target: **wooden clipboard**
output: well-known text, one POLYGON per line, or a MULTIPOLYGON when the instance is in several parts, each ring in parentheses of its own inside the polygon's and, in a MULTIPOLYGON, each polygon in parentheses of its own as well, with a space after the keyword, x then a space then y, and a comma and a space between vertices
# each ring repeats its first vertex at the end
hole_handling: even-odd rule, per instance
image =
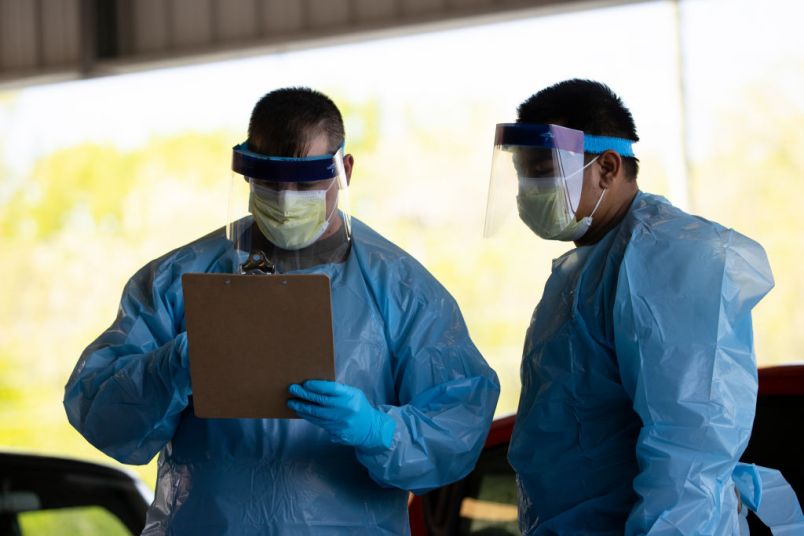
POLYGON ((196 416, 206 418, 298 418, 287 406, 289 385, 311 379, 335 380, 330 282, 327 276, 318 274, 300 275, 244 275, 187 273, 182 276, 193 401, 196 416))

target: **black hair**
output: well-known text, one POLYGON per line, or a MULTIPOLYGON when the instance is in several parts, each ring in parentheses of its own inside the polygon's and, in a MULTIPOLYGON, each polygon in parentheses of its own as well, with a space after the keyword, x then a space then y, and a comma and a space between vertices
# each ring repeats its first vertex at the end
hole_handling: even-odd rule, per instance
MULTIPOLYGON (((639 139, 631 112, 627 109, 620 98, 606 85, 592 80, 572 79, 557 83, 538 92, 527 99, 518 107, 518 123, 551 123, 582 131, 588 134, 623 138, 637 142, 639 139)), ((639 168, 639 160, 633 157, 623 157, 623 163, 626 176, 631 180, 636 179, 639 168)))
POLYGON ((334 153, 344 142, 344 125, 340 111, 331 99, 322 93, 306 87, 291 87, 272 91, 263 96, 257 103, 252 112, 248 129, 248 146, 251 151, 272 156, 294 157, 303 156, 310 141, 322 132, 328 136, 330 152, 334 153))

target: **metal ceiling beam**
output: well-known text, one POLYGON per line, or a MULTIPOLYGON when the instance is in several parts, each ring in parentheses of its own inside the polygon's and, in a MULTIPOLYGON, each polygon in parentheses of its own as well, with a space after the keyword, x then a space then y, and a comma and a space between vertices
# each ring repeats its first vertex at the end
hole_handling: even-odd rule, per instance
POLYGON ((572 11, 643 2, 652 0, 32 0, 0 0, 0 87, 97 76, 168 66, 175 66, 224 59, 439 30, 572 11), (44 54, 52 50, 73 51, 60 54, 44 54), (59 21, 58 32, 53 31, 53 21, 59 21))

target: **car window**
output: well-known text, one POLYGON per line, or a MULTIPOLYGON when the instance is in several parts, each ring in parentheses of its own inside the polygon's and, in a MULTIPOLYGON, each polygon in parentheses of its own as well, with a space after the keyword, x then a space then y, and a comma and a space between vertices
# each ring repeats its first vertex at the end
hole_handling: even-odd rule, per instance
POLYGON ((484 450, 473 472, 462 480, 429 493, 422 497, 425 522, 429 534, 433 536, 452 535, 469 536, 517 536, 521 534, 518 528, 517 517, 517 503, 515 475, 507 460, 507 444, 484 450))
POLYGON ((521 534, 518 527, 516 486, 514 472, 507 460, 507 447, 503 447, 487 450, 481 458, 470 478, 473 482, 466 489, 466 494, 462 499, 459 513, 460 519, 459 534, 483 536, 504 536, 521 534))
POLYGON ((83 536, 131 536, 131 533, 117 517, 103 508, 94 506, 22 512, 18 514, 18 520, 21 536, 41 536, 57 534, 79 534, 83 536))

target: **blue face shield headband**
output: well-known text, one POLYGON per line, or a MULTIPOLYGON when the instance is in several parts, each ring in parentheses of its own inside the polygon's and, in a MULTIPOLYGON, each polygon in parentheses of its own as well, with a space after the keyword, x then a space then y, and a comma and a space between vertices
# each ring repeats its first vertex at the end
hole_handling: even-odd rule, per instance
POLYGON ((247 179, 263 180, 277 182, 307 182, 329 180, 338 176, 338 161, 343 153, 343 144, 334 155, 326 155, 306 157, 288 157, 268 156, 248 150, 248 142, 244 142, 233 147, 232 164, 232 170, 247 179))
POLYGON ((584 152, 592 154, 601 154, 607 150, 611 150, 618 153, 623 157, 634 157, 633 146, 634 141, 622 138, 584 134, 584 152))
POLYGON ((531 148, 551 149, 576 153, 584 152, 592 154, 600 154, 608 150, 614 151, 625 157, 634 157, 633 146, 634 141, 622 138, 587 134, 581 131, 557 125, 545 124, 514 123, 516 124, 498 124, 495 133, 495 147, 501 146, 531 148))

